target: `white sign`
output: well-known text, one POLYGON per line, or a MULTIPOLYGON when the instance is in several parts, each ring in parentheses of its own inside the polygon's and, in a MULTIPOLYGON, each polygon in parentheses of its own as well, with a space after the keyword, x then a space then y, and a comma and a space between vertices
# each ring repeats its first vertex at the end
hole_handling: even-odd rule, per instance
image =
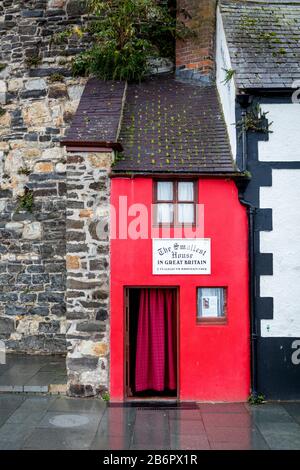
POLYGON ((211 274, 211 239, 153 239, 153 250, 152 254, 153 268, 153 274, 211 274))

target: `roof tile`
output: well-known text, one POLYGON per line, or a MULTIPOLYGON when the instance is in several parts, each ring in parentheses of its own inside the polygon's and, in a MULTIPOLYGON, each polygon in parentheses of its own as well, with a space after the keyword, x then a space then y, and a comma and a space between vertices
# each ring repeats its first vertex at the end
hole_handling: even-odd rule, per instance
POLYGON ((116 143, 122 108, 122 102, 124 94, 124 90, 125 84, 121 82, 117 82, 109 81, 105 82, 92 77, 87 83, 82 96, 77 110, 70 127, 62 143, 72 142, 73 143, 83 143, 87 144, 91 143, 100 145, 103 143, 116 143))
POLYGON ((236 70, 235 79, 238 88, 292 88, 295 81, 300 79, 300 1, 275 0, 269 1, 262 0, 233 2, 226 0, 221 0, 220 7, 222 16, 233 69, 236 70), (281 75, 284 71, 284 81, 281 75))
POLYGON ((235 171, 227 133, 216 88, 194 85, 177 81, 171 75, 152 77, 140 84, 132 84, 128 86, 120 137, 124 152, 119 157, 113 168, 114 172, 140 172, 157 173, 162 172, 187 173, 231 172, 235 171))

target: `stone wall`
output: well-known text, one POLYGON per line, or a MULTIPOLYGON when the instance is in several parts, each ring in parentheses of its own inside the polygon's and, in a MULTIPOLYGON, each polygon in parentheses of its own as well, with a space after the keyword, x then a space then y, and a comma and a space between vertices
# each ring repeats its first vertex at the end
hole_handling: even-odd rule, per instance
POLYGON ((87 47, 88 39, 72 32, 67 35, 61 33, 87 21, 82 0, 3 0, 0 4, 0 284, 0 339, 4 339, 9 350, 33 353, 66 353, 66 309, 65 301, 66 279, 65 253, 66 247, 66 157, 64 149, 60 147, 60 139, 76 110, 86 79, 73 79, 69 68, 74 54, 87 47))
POLYGON ((68 391, 71 396, 87 396, 99 394, 108 388, 109 324, 109 204, 110 182, 108 175, 111 166, 112 158, 112 153, 89 153, 75 154, 69 153, 67 161, 67 248, 66 252, 67 272, 67 332, 68 354, 67 360, 68 378, 68 391))

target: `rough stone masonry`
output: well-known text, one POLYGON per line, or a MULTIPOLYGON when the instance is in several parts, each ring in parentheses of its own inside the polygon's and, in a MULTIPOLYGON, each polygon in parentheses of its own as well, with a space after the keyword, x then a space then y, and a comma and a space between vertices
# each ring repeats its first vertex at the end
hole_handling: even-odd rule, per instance
POLYGON ((86 80, 72 77, 70 63, 74 55, 87 48, 89 40, 87 36, 79 37, 72 29, 89 21, 83 0, 3 0, 0 4, 0 226, 0 339, 4 341, 8 351, 36 354, 66 354, 68 348, 69 394, 92 395, 101 392, 107 385, 108 333, 106 323, 108 316, 108 241, 95 240, 95 224, 97 215, 91 213, 97 204, 104 205, 108 198, 106 176, 110 155, 75 156, 67 164, 67 155, 60 142, 77 108, 86 80))
POLYGON ((67 275, 67 309, 68 331, 67 335, 68 347, 67 367, 69 378, 69 393, 75 396, 83 396, 98 395, 106 389, 108 382, 109 330, 108 312, 109 308, 109 204, 110 180, 108 176, 112 161, 112 151, 103 153, 84 153, 68 154, 67 161, 67 227, 66 236, 67 240, 66 251, 67 275))

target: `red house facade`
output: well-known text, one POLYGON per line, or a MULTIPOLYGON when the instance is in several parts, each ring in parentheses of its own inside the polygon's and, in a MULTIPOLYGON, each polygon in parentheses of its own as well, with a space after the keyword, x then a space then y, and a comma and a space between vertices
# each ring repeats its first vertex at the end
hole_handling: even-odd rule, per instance
POLYGON ((144 84, 129 86, 120 139, 124 149, 123 156, 113 166, 111 186, 111 220, 110 271, 111 306, 110 341, 110 395, 112 401, 154 398, 170 398, 186 401, 242 401, 248 398, 250 387, 250 335, 248 299, 248 231, 247 213, 239 201, 237 188, 234 181, 235 173, 229 150, 229 145, 215 90, 211 87, 204 88, 176 82, 172 77, 151 79, 144 84))
MULTIPOLYGON (((112 401, 120 401, 130 398, 126 373, 130 356, 131 342, 127 343, 128 316, 136 317, 137 310, 134 304, 128 304, 128 295, 133 288, 172 288, 176 293, 177 308, 173 313, 176 317, 176 370, 177 374, 176 395, 180 400, 215 401, 234 401, 245 400, 249 394, 250 381, 248 294, 247 229, 247 217, 244 209, 239 203, 235 183, 230 180, 200 177, 196 181, 200 203, 204 205, 205 211, 204 217, 205 221, 204 235, 211 240, 211 274, 197 275, 199 274, 154 275, 152 269, 152 238, 142 240, 116 239, 111 241, 111 351, 110 392, 112 401), (197 289, 203 287, 223 287, 226 291, 225 319, 221 321, 211 318, 201 321, 197 317, 197 289), (125 312, 130 306, 134 311, 125 312)), ((112 180, 111 201, 114 207, 119 208, 119 196, 128 197, 128 206, 143 203, 150 210, 153 194, 153 178, 138 177, 132 178, 117 177, 112 180)), ((174 228, 171 232, 171 238, 174 232, 174 228)), ((133 363, 128 366, 135 367, 133 363)))

